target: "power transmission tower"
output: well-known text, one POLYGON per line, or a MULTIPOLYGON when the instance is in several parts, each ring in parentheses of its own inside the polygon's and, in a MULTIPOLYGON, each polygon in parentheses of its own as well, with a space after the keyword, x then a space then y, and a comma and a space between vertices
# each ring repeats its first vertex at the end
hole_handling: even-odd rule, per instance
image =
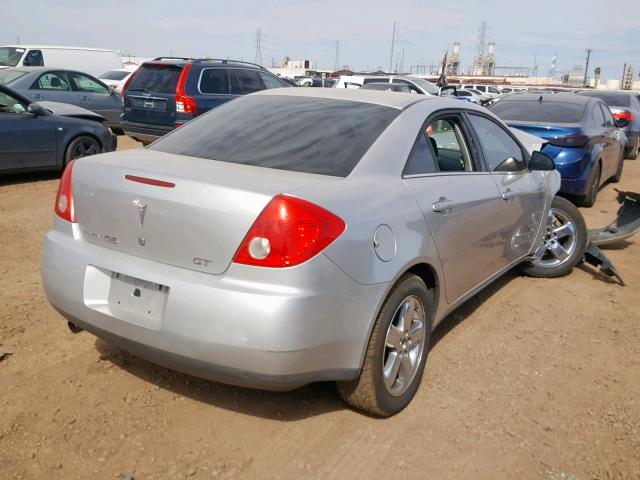
POLYGON ((259 65, 262 65, 262 60, 261 39, 261 29, 258 28, 256 34, 256 48, 255 59, 255 63, 259 65))
POLYGON ((396 22, 393 22, 393 31, 391 43, 391 51, 390 55, 389 72, 391 73, 393 69, 394 48, 395 44, 396 32, 396 22))
POLYGON ((337 40, 336 43, 335 55, 334 64, 334 71, 337 71, 339 68, 339 40, 337 40))
POLYGON ((586 86, 587 84, 588 69, 589 67, 590 56, 593 50, 591 49, 586 49, 587 54, 586 58, 586 62, 584 76, 583 85, 586 86))

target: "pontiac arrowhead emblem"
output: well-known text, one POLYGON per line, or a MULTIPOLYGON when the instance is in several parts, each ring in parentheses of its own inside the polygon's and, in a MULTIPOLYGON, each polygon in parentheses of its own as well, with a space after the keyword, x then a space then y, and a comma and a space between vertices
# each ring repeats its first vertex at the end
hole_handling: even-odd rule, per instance
POLYGON ((138 214, 141 228, 143 226, 146 213, 147 205, 140 200, 139 199, 132 202, 137 206, 138 210, 138 214))

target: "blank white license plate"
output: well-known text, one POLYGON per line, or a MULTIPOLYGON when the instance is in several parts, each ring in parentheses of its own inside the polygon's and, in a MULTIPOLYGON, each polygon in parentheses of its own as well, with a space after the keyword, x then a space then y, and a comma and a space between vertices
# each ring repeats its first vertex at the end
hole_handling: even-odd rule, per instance
POLYGON ((114 272, 111 279, 108 297, 108 303, 111 308, 116 311, 121 309, 141 316, 147 319, 153 323, 160 320, 162 315, 166 299, 168 288, 165 286, 114 272))

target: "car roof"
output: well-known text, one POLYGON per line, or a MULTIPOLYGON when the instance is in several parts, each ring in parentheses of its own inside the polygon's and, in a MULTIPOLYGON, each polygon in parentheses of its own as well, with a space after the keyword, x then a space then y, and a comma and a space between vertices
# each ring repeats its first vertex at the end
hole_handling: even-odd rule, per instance
POLYGON ((158 57, 143 63, 143 64, 169 64, 181 66, 184 66, 188 64, 197 65, 201 65, 209 67, 225 67, 246 68, 258 70, 267 70, 260 65, 254 63, 237 60, 226 59, 206 58, 169 57, 158 57))
POLYGON ((597 100, 596 98, 572 93, 536 93, 532 94, 521 94, 510 96, 502 101, 538 101, 542 96, 543 102, 566 103, 584 105, 590 102, 597 100))
POLYGON ((18 45, 0 45, 0 47, 16 48, 29 49, 56 49, 75 50, 92 51, 111 52, 115 52, 119 53, 119 50, 108 49, 92 48, 81 47, 73 46, 63 46, 45 45, 23 44, 18 45))
POLYGON ((395 108, 402 110, 420 101, 430 101, 442 98, 430 95, 399 95, 394 92, 388 92, 376 90, 345 89, 339 88, 311 89, 281 88, 265 90, 251 94, 252 95, 268 95, 289 96, 330 99, 344 101, 350 101, 373 104, 395 108))

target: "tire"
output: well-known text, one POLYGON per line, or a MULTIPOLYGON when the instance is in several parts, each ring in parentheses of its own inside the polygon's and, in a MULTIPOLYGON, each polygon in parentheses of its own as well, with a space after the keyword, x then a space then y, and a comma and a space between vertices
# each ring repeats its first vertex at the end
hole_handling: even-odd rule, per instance
POLYGON ((564 198, 556 196, 552 202, 546 227, 547 230, 541 244, 536 251, 534 259, 526 261, 521 267, 524 273, 532 277, 547 278, 555 278, 569 274, 576 265, 582 260, 587 242, 587 231, 584 219, 577 207, 564 198), (573 229, 569 228, 566 224, 571 224, 573 229), (562 252, 566 253, 564 257, 562 252))
POLYGON ((624 164, 624 154, 622 151, 619 160, 618 167, 615 174, 611 179, 612 184, 613 183, 617 183, 621 180, 624 164))
POLYGON ((599 191, 601 174, 601 166, 599 161, 594 168, 594 170, 592 173, 592 178, 589 187, 588 193, 582 198, 581 202, 581 206, 586 207, 592 207, 595 203, 599 191))
POLYGON ((124 131, 122 128, 114 127, 116 128, 111 128, 112 132, 116 135, 121 136, 121 135, 125 135, 124 131))
POLYGON ((354 381, 337 382, 338 392, 344 401, 353 408, 380 417, 386 417, 394 415, 406 407, 412 399, 420 385, 429 349, 432 324, 432 308, 430 292, 421 278, 413 274, 405 274, 398 281, 388 295, 376 320, 365 355, 363 366, 359 378, 354 381), (407 326, 404 320, 413 304, 413 313, 408 329, 414 332, 407 337, 407 326))
POLYGON ((65 154, 64 164, 65 166, 72 160, 101 153, 101 149, 100 145, 96 139, 92 137, 84 135, 80 135, 72 140, 67 147, 65 154))
POLYGON ((640 149, 640 134, 639 134, 635 147, 630 149, 625 152, 626 153, 625 158, 631 160, 635 160, 637 157, 639 153, 640 149))

